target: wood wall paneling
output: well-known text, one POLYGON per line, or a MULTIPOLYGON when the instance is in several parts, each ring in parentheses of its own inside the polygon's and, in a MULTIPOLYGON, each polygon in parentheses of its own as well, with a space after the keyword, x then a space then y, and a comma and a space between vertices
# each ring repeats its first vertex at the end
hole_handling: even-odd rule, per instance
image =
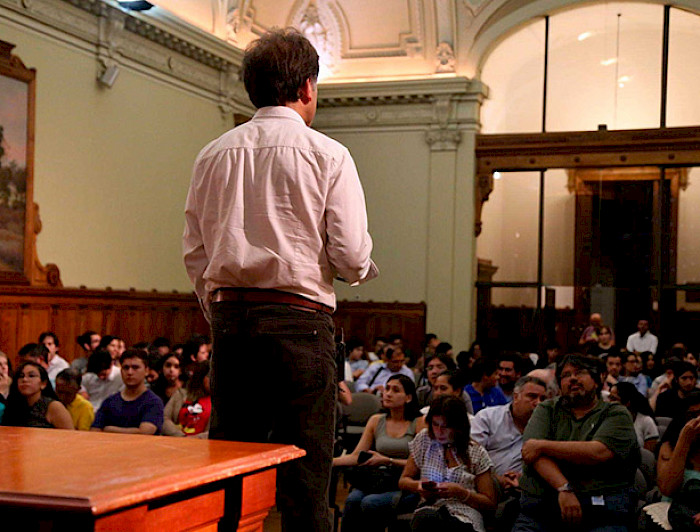
MULTIPOLYGON (((86 330, 94 330, 101 334, 112 334, 122 337, 128 345, 143 341, 150 341, 159 336, 167 337, 174 343, 184 342, 194 333, 209 334, 209 327, 193 294, 38 287, 0 286, 0 350, 8 353, 15 363, 17 351, 26 343, 36 342, 41 331, 54 331, 59 338, 61 355, 69 361, 84 354, 76 342, 76 337, 86 330)), ((403 336, 405 346, 415 353, 420 353, 425 333, 426 303, 389 303, 340 301, 334 317, 337 331, 344 330, 345 338, 357 337, 365 342, 365 346, 370 350, 374 337, 399 333, 403 336)))

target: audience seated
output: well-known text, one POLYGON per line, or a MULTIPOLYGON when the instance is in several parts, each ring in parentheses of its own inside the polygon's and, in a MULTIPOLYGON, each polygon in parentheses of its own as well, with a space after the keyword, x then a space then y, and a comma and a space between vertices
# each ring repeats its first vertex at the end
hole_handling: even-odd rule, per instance
POLYGON ((606 375, 602 387, 603 398, 606 398, 606 394, 609 394, 612 387, 617 384, 622 370, 622 355, 618 352, 612 352, 607 354, 604 359, 605 363, 606 375))
POLYGON ((164 408, 161 399, 146 386, 146 376, 148 372, 148 360, 146 352, 136 349, 125 350, 120 358, 121 374, 125 389, 106 398, 97 412, 91 430, 108 432, 151 435, 160 433, 163 423, 163 414, 164 408))
POLYGON ((385 411, 370 418, 359 442, 353 452, 333 459, 333 466, 358 466, 352 470, 354 475, 348 479, 353 487, 346 500, 341 525, 343 532, 359 532, 383 531, 398 513, 412 512, 419 500, 416 495, 400 492, 398 480, 409 454, 409 443, 423 427, 423 421, 419 414, 415 388, 412 378, 400 373, 388 377, 382 397, 382 405, 385 411))
POLYGON ((44 345, 48 351, 48 365, 47 372, 51 383, 55 384, 56 376, 63 370, 69 368, 69 363, 59 355, 59 348, 60 344, 58 338, 54 332, 47 331, 40 334, 38 343, 44 345))
MULTIPOLYGON (((209 372, 210 366, 208 361, 194 363, 192 374, 189 378, 184 388, 179 387, 174 390, 165 407, 163 426, 163 434, 167 436, 186 437, 195 437, 207 440, 211 414, 211 393, 209 385, 209 372)), ((168 360, 175 356, 171 355, 168 360)))
POLYGON ((451 396, 443 396, 435 399, 431 404, 427 419, 428 428, 421 431, 410 444, 410 455, 398 485, 403 491, 420 495, 424 503, 415 511, 411 524, 412 531, 431 532, 440 530, 485 532, 482 512, 492 511, 496 505, 496 494, 491 475, 492 462, 485 450, 470 438, 470 425, 467 411, 463 401, 451 396))
POLYGON ((673 420, 664 434, 660 447, 657 468, 658 485, 662 494, 671 498, 671 505, 668 513, 669 521, 674 530, 688 531, 700 529, 700 392, 694 391, 683 399, 673 420))
POLYGON ((499 387, 509 402, 512 401, 515 384, 522 375, 525 361, 521 355, 517 353, 503 353, 498 359, 499 381, 499 387))
POLYGON ((58 398, 68 411, 72 419, 75 430, 89 430, 94 420, 95 414, 91 403, 77 392, 80 391, 82 383, 82 375, 77 369, 69 368, 60 372, 56 378, 56 386, 55 390, 58 398))
POLYGON ((72 362, 70 366, 84 374, 87 369, 87 362, 89 357, 98 347, 102 338, 96 331, 88 330, 76 338, 76 342, 82 349, 85 356, 76 358, 72 362))
POLYGON ((590 346, 597 344, 599 340, 599 336, 601 328, 603 325, 601 313, 592 313, 589 318, 589 324, 583 331, 578 343, 585 350, 590 349, 590 346))
POLYGON ((352 380, 357 380, 367 368, 369 365, 369 357, 365 352, 363 342, 357 338, 353 338, 348 340, 346 344, 347 360, 351 369, 352 380))
POLYGON ((106 398, 121 390, 123 386, 122 376, 119 368, 115 365, 110 353, 102 349, 98 349, 89 358, 87 367, 87 371, 82 380, 83 394, 91 403, 95 411, 99 410, 102 403, 106 398))
POLYGON ((104 335, 101 339, 97 349, 107 351, 110 355, 114 366, 119 367, 119 360, 121 353, 121 341, 119 337, 111 335, 104 335))
MULTIPOLYGON (((157 377, 150 385, 151 389, 166 405, 175 392, 182 387, 181 372, 182 365, 180 357, 173 353, 160 357, 158 355, 156 371, 157 377)), ((149 354, 149 365, 152 363, 149 354)), ((208 365, 208 361, 204 363, 208 365)))
POLYGON ((598 339, 597 343, 591 344, 588 345, 587 350, 588 354, 602 358, 614 353, 619 354, 620 352, 619 348, 615 345, 614 335, 611 328, 606 325, 600 327, 598 335, 598 339))
POLYGON ((4 404, 4 400, 8 397, 12 381, 12 366, 8 355, 1 351, 0 352, 0 403, 4 404))
POLYGON ((472 382, 464 388, 470 396, 475 414, 485 407, 507 404, 508 400, 498 386, 499 374, 498 362, 488 357, 482 357, 474 363, 471 371, 472 375, 472 382))
POLYGON ((682 400, 695 390, 697 379, 697 367, 685 361, 681 361, 676 363, 673 369, 674 376, 671 384, 671 388, 659 393, 655 407, 655 413, 657 417, 674 417, 679 410, 682 400))
POLYGON ((522 458, 525 464, 520 484, 522 490, 521 509, 513 530, 519 532, 565 530, 574 526, 578 530, 626 530, 635 520, 633 509, 636 503, 631 494, 636 471, 640 461, 640 453, 631 417, 625 408, 618 404, 606 403, 599 399, 602 368, 600 360, 594 357, 573 354, 565 356, 556 368, 562 396, 544 401, 535 410, 523 434, 522 458))
POLYGON ((150 345, 151 349, 157 352, 159 356, 163 357, 171 352, 170 346, 170 340, 164 337, 157 337, 152 341, 150 345))
POLYGON ((538 404, 546 399, 546 384, 541 380, 535 377, 526 376, 519 379, 514 388, 513 401, 509 404, 485 408, 479 411, 471 423, 471 438, 485 448, 494 464, 494 472, 498 479, 501 489, 506 492, 517 489, 522 470, 522 435, 531 416, 538 404))
POLYGON ((659 437, 659 432, 653 416, 653 412, 646 398, 636 389, 632 383, 624 382, 620 382, 613 386, 610 392, 610 401, 620 403, 629 410, 634 422, 634 426, 640 448, 645 448, 650 451, 654 452, 658 443, 659 437))
POLYGON ((628 338, 626 346, 627 351, 639 354, 646 352, 656 353, 658 345, 658 338, 649 331, 649 322, 645 319, 640 319, 637 324, 638 332, 631 334, 628 338))
POLYGON ((18 355, 18 362, 21 364, 27 361, 31 361, 41 365, 46 370, 48 370, 48 349, 43 344, 29 343, 20 348, 18 355))
MULTIPOLYGON (((470 397, 464 389, 463 374, 458 370, 455 369, 451 370, 446 370, 436 377, 432 395, 433 399, 441 396, 450 395, 462 400, 467 408, 470 418, 473 417, 473 408, 470 397)), ((421 413, 426 416, 430 408, 429 404, 421 409, 421 413)))
POLYGON ((642 357, 637 353, 629 352, 625 354, 624 374, 617 378, 619 382, 631 382, 644 397, 647 397, 649 387, 651 383, 647 376, 641 372, 642 370, 642 357))
POLYGON ((412 370, 405 366, 405 355, 401 348, 393 347, 388 347, 385 351, 386 362, 382 362, 371 365, 361 376, 356 382, 355 387, 355 392, 382 393, 386 384, 391 377, 397 374, 401 374, 407 377, 413 382, 414 376, 412 370))
POLYGON ((3 425, 10 426, 45 428, 73 429, 73 422, 70 415, 64 406, 58 399, 49 381, 48 375, 44 366, 33 361, 25 361, 18 366, 7 401, 2 421, 3 425))
POLYGON ((419 404, 422 407, 429 405, 433 397, 433 389, 437 376, 448 370, 455 370, 457 367, 453 359, 447 354, 438 353, 426 357, 425 364, 426 384, 417 388, 417 393, 419 404))

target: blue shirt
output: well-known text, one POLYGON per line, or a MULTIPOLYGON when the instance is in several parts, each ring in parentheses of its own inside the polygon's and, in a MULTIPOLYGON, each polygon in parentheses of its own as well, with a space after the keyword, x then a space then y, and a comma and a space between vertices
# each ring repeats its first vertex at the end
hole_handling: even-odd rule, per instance
POLYGON ((156 435, 160 433, 163 425, 163 414, 164 408, 162 400, 153 392, 149 389, 134 400, 128 401, 123 399, 120 391, 105 399, 96 414, 92 427, 103 429, 107 426, 114 426, 124 428, 137 428, 144 422, 151 423, 157 427, 156 435))
POLYGON ((464 388, 471 398, 474 411, 474 414, 476 414, 485 407, 503 405, 507 404, 508 400, 500 388, 497 386, 490 389, 483 395, 478 392, 470 383, 464 388))

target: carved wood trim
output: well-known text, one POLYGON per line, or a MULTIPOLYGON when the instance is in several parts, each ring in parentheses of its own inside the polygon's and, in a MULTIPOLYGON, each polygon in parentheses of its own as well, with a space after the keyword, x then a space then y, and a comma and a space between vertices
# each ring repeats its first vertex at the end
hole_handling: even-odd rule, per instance
POLYGON ((474 229, 476 238, 480 235, 482 228, 481 213, 482 215, 483 204, 487 201, 490 194, 494 188, 494 181, 492 172, 477 174, 476 179, 475 208, 475 225, 474 229))
POLYGON ((477 174, 497 171, 529 171, 550 168, 612 167, 662 165, 700 165, 700 127, 635 130, 516 134, 477 134, 476 142, 477 174))

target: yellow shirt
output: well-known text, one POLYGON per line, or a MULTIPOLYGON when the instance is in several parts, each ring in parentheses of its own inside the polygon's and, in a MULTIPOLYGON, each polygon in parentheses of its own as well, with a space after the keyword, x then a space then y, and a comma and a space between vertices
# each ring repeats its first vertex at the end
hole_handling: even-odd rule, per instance
POLYGON ((77 394, 73 402, 66 407, 71 416, 75 429, 80 430, 89 430, 94 420, 95 415, 93 407, 90 402, 80 395, 77 394))

